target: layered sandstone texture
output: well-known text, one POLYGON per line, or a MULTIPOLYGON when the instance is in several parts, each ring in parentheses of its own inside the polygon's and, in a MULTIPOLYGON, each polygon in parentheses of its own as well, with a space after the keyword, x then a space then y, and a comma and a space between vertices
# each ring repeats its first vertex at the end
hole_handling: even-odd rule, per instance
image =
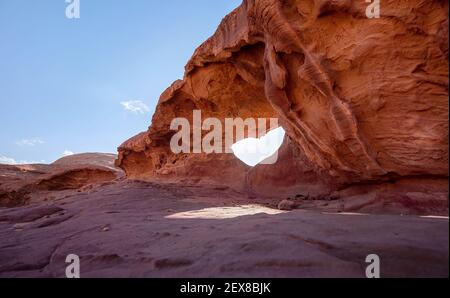
POLYGON ((87 192, 94 187, 107 184, 124 177, 124 172, 113 165, 117 155, 112 154, 92 153, 86 153, 65 157, 60 159, 51 164, 11 165, 0 165, 0 207, 14 207, 38 203, 45 201, 54 201, 78 192, 87 192))
POLYGON ((381 2, 381 17, 369 19, 366 14, 368 4, 364 1, 338 0, 244 0, 241 6, 225 17, 214 35, 198 48, 187 65, 184 79, 177 81, 162 94, 150 129, 126 142, 119 148, 119 157, 116 163, 132 178, 171 177, 199 181, 211 179, 229 184, 250 187, 264 186, 274 181, 293 184, 334 183, 348 185, 409 179, 448 179, 448 1, 430 0, 385 0, 381 2), (216 117, 222 120, 228 117, 277 117, 287 133, 284 154, 277 167, 272 167, 270 174, 264 165, 250 169, 230 154, 172 154, 169 141, 175 132, 170 130, 170 122, 177 117, 192 119, 192 110, 201 110, 203 118, 216 117))

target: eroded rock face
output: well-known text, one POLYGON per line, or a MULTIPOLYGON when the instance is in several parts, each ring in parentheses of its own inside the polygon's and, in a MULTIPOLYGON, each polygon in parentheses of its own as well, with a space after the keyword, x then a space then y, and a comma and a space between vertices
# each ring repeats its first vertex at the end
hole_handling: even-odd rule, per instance
POLYGON ((85 153, 62 158, 51 164, 17 165, 0 165, 0 171, 2 174, 0 177, 0 207, 12 207, 45 201, 51 201, 58 198, 70 195, 76 192, 84 190, 86 193, 95 186, 111 182, 125 176, 122 170, 114 166, 114 162, 116 155, 112 154, 90 153, 85 153))
POLYGON ((170 150, 169 143, 174 131, 170 131, 170 122, 177 117, 191 118, 193 109, 200 109, 204 117, 216 117, 222 120, 227 117, 278 117, 288 135, 285 146, 299 152, 283 158, 278 167, 297 167, 288 174, 293 185, 304 182, 331 181, 337 184, 350 184, 418 177, 448 177, 448 1, 408 1, 386 0, 381 3, 381 19, 369 19, 366 15, 367 4, 363 1, 291 0, 245 0, 240 7, 224 18, 215 34, 198 48, 187 65, 184 79, 176 82, 162 94, 150 129, 124 143, 119 149, 119 157, 116 163, 132 178, 173 177, 180 179, 214 179, 223 183, 243 184, 249 188, 248 175, 259 178, 253 181, 263 181, 263 165, 250 170, 229 154, 174 155, 170 150))

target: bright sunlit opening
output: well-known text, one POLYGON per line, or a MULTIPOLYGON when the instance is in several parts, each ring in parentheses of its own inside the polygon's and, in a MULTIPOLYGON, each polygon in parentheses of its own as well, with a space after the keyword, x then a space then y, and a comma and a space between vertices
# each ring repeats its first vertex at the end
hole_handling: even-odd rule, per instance
MULTIPOLYGON (((247 165, 253 167, 272 157, 277 153, 283 142, 285 135, 285 130, 281 127, 280 127, 269 132, 264 136, 258 139, 254 138, 250 138, 244 139, 234 144, 231 148, 233 151, 234 155, 247 165)), ((272 163, 276 163, 276 156, 275 159, 272 163)))
POLYGON ((252 205, 245 205, 229 207, 219 207, 207 208, 199 210, 190 211, 182 212, 166 216, 166 218, 171 219, 227 219, 250 215, 263 214, 274 215, 284 213, 286 212, 258 205, 252 205))

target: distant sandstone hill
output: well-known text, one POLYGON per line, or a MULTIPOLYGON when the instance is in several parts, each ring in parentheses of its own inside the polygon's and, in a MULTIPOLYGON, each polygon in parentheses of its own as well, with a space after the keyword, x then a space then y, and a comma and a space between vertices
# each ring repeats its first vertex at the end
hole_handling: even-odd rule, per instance
POLYGON ((261 194, 288 192, 295 190, 319 195, 355 186, 358 193, 381 186, 371 200, 377 200, 382 196, 390 198, 388 204, 422 204, 434 196, 447 205, 448 194, 448 1, 408 1, 386 0, 381 2, 381 19, 369 19, 366 15, 367 2, 362 1, 244 0, 241 6, 225 17, 214 35, 199 47, 187 65, 184 79, 177 81, 162 94, 150 129, 121 144, 117 164, 131 178, 176 180, 181 182, 220 183, 261 194), (203 118, 216 117, 222 120, 229 117, 278 117, 288 134, 278 164, 274 166, 260 166, 250 169, 230 154, 173 154, 168 146, 175 131, 170 131, 170 123, 176 116, 191 119, 193 109, 201 109, 203 118))
POLYGON ((39 164, 31 165, 0 165, 0 206, 5 206, 9 207, 21 205, 35 201, 39 202, 43 200, 56 199, 48 192, 57 191, 59 195, 66 195, 71 192, 96 185, 112 181, 123 176, 123 172, 114 166, 114 162, 116 155, 112 154, 90 153, 79 154, 62 158, 50 165, 39 164))

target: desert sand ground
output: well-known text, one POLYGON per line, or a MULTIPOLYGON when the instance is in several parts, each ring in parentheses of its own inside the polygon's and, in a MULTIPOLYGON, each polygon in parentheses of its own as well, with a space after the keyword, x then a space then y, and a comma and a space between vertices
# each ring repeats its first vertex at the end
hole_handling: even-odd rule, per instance
POLYGON ((0 277, 65 277, 66 256, 73 253, 81 257, 81 277, 365 277, 365 257, 370 254, 378 254, 381 259, 381 277, 448 277, 449 223, 447 217, 431 217, 324 212, 320 210, 279 211, 269 202, 248 199, 247 195, 225 188, 129 181, 120 180, 85 191, 73 192, 43 203, 33 203, 20 207, 0 209, 0 277))

